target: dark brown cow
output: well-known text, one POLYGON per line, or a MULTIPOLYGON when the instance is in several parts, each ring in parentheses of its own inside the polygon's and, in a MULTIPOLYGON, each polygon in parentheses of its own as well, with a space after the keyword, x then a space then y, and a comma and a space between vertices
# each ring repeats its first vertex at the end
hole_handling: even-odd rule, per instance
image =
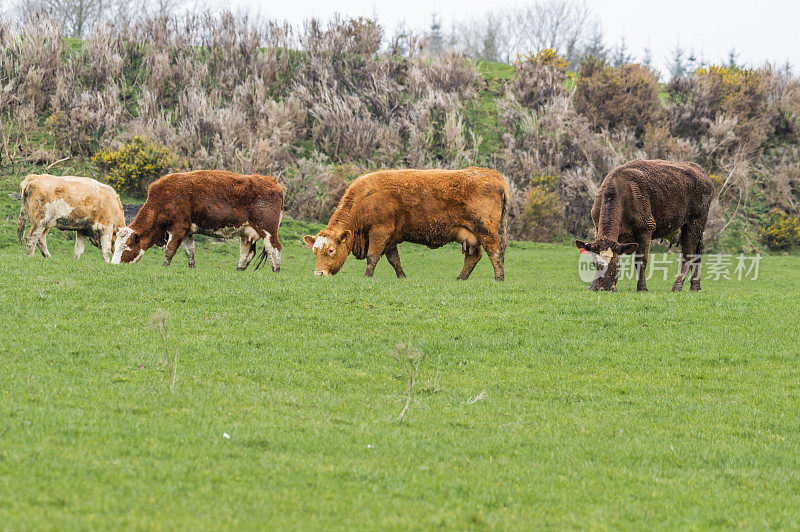
POLYGON ((315 236, 307 235, 304 239, 316 256, 315 275, 336 275, 351 252, 357 259, 367 259, 366 276, 372 276, 377 263, 383 254, 395 270, 398 277, 405 277, 396 245, 405 241, 437 248, 454 241, 460 242, 465 256, 463 267, 458 279, 467 279, 482 255, 481 246, 485 250, 494 268, 496 281, 504 280, 504 257, 507 241, 508 190, 504 178, 495 171, 483 168, 470 168, 462 170, 383 170, 363 175, 350 185, 326 227, 315 236))
POLYGON ((211 170, 166 175, 150 185, 146 202, 130 225, 118 231, 112 264, 137 262, 150 246, 159 245, 165 248, 164 266, 168 266, 179 246, 183 245, 190 267, 195 267, 193 234, 198 233, 221 238, 240 237, 240 258, 237 269, 245 270, 256 253, 256 241, 264 238, 263 258, 268 255, 273 271, 280 271, 281 247, 277 234, 283 208, 283 191, 275 178, 257 175, 243 175, 211 170))
POLYGON ((638 283, 638 291, 646 291, 646 269, 651 238, 663 238, 681 229, 681 269, 671 290, 681 291, 689 264, 692 270, 691 290, 700 290, 700 255, 702 251, 702 239, 714 190, 713 184, 698 164, 687 162, 672 162, 660 160, 634 160, 612 170, 603 182, 597 195, 591 213, 596 232, 595 242, 575 241, 577 248, 593 253, 599 271, 606 270, 602 276, 598 275, 591 286, 592 290, 616 290, 619 254, 637 253, 638 283))

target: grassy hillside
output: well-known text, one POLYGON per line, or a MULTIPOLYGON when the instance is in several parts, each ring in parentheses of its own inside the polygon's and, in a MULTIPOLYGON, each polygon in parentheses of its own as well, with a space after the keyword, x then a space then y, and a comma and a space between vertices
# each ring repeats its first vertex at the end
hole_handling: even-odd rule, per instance
POLYGON ((374 279, 363 279, 364 262, 351 260, 335 278, 312 277, 313 259, 299 237, 317 228, 290 222, 283 224, 284 271, 235 272, 236 245, 205 242, 197 251, 198 268, 191 272, 180 255, 164 270, 160 251, 151 249, 137 265, 111 267, 90 247, 81 262, 71 260, 71 241, 51 239, 52 260, 24 259, 17 247, 0 248, 0 359, 0 524, 7 529, 120 528, 413 528, 443 526, 455 528, 790 528, 800 526, 797 478, 800 427, 796 335, 797 258, 765 257, 758 281, 705 281, 702 293, 668 293, 672 279, 651 281, 649 294, 636 294, 629 280, 617 294, 593 294, 577 279, 575 249, 513 242, 507 254, 507 282, 494 283, 488 261, 481 261, 469 282, 455 282, 462 258, 456 245, 433 251, 410 245, 400 248, 408 280, 397 281, 387 263, 380 262, 374 279), (408 342, 424 353, 406 419, 396 420, 408 397, 409 366, 391 356, 399 342, 408 342), (177 381, 171 394, 163 342, 150 322, 160 308, 166 312, 169 357, 177 357, 177 381))

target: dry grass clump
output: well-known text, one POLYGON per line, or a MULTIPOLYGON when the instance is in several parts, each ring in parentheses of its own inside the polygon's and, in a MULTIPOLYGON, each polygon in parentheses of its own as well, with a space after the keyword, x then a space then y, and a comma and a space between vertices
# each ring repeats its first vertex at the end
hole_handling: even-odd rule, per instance
POLYGON ((508 88, 518 102, 531 109, 539 109, 559 96, 566 94, 566 82, 572 75, 567 69, 569 65, 565 58, 552 49, 548 49, 518 57, 514 64, 515 78, 509 83, 508 88))

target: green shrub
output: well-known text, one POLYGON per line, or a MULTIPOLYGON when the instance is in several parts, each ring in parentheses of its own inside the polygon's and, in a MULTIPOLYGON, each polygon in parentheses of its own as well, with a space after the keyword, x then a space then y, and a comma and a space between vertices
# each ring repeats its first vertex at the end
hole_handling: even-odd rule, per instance
POLYGON ((166 148, 151 142, 146 137, 136 136, 127 144, 123 145, 120 149, 107 151, 101 150, 92 157, 92 161, 104 174, 105 180, 119 192, 139 196, 145 196, 148 186, 154 181, 165 174, 173 166, 173 161, 166 148))
POLYGON ((800 245, 800 217, 787 215, 784 211, 774 209, 769 212, 770 217, 768 225, 762 228, 762 234, 765 245, 772 250, 787 250, 800 245))
POLYGON ((515 233, 523 239, 544 242, 554 242, 563 234, 563 209, 556 192, 548 190, 543 186, 534 186, 529 189, 522 202, 521 211, 516 218, 517 227, 515 233))
POLYGON ((608 129, 626 127, 633 130, 640 140, 648 124, 653 123, 659 110, 658 87, 658 76, 650 68, 636 64, 628 64, 615 68, 600 60, 591 58, 581 62, 574 98, 575 110, 585 116, 597 126, 608 129))

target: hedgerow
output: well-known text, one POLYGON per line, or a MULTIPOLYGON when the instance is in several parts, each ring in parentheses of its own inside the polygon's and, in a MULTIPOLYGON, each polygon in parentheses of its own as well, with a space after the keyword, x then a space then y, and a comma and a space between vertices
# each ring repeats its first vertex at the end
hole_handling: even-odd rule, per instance
POLYGON ((566 231, 587 236, 593 231, 589 210, 600 182, 613 167, 638 157, 696 161, 719 180, 705 241, 712 247, 723 241, 721 233, 744 224, 756 231, 769 209, 777 208, 794 217, 800 204, 797 145, 800 135, 800 82, 789 72, 771 67, 704 66, 663 86, 650 68, 633 64, 614 66, 601 57, 586 57, 571 64, 555 50, 530 51, 511 65, 481 64, 450 50, 426 50, 424 38, 385 50, 383 29, 372 20, 336 18, 329 22, 312 21, 299 30, 275 21, 257 22, 227 13, 181 18, 159 17, 134 23, 101 26, 76 46, 70 46, 45 17, 22 26, 0 21, 0 112, 3 161, 55 161, 65 157, 86 161, 96 153, 110 154, 138 137, 159 148, 132 172, 121 163, 112 171, 102 157, 95 159, 97 171, 129 195, 144 195, 147 183, 169 168, 167 161, 181 161, 186 168, 210 168, 275 175, 288 191, 287 214, 324 222, 340 192, 356 174, 338 168, 368 170, 390 167, 460 167, 477 164, 498 169, 508 180, 512 195, 513 237, 559 239, 566 231), (537 176, 553 176, 556 188, 534 183, 537 176))

